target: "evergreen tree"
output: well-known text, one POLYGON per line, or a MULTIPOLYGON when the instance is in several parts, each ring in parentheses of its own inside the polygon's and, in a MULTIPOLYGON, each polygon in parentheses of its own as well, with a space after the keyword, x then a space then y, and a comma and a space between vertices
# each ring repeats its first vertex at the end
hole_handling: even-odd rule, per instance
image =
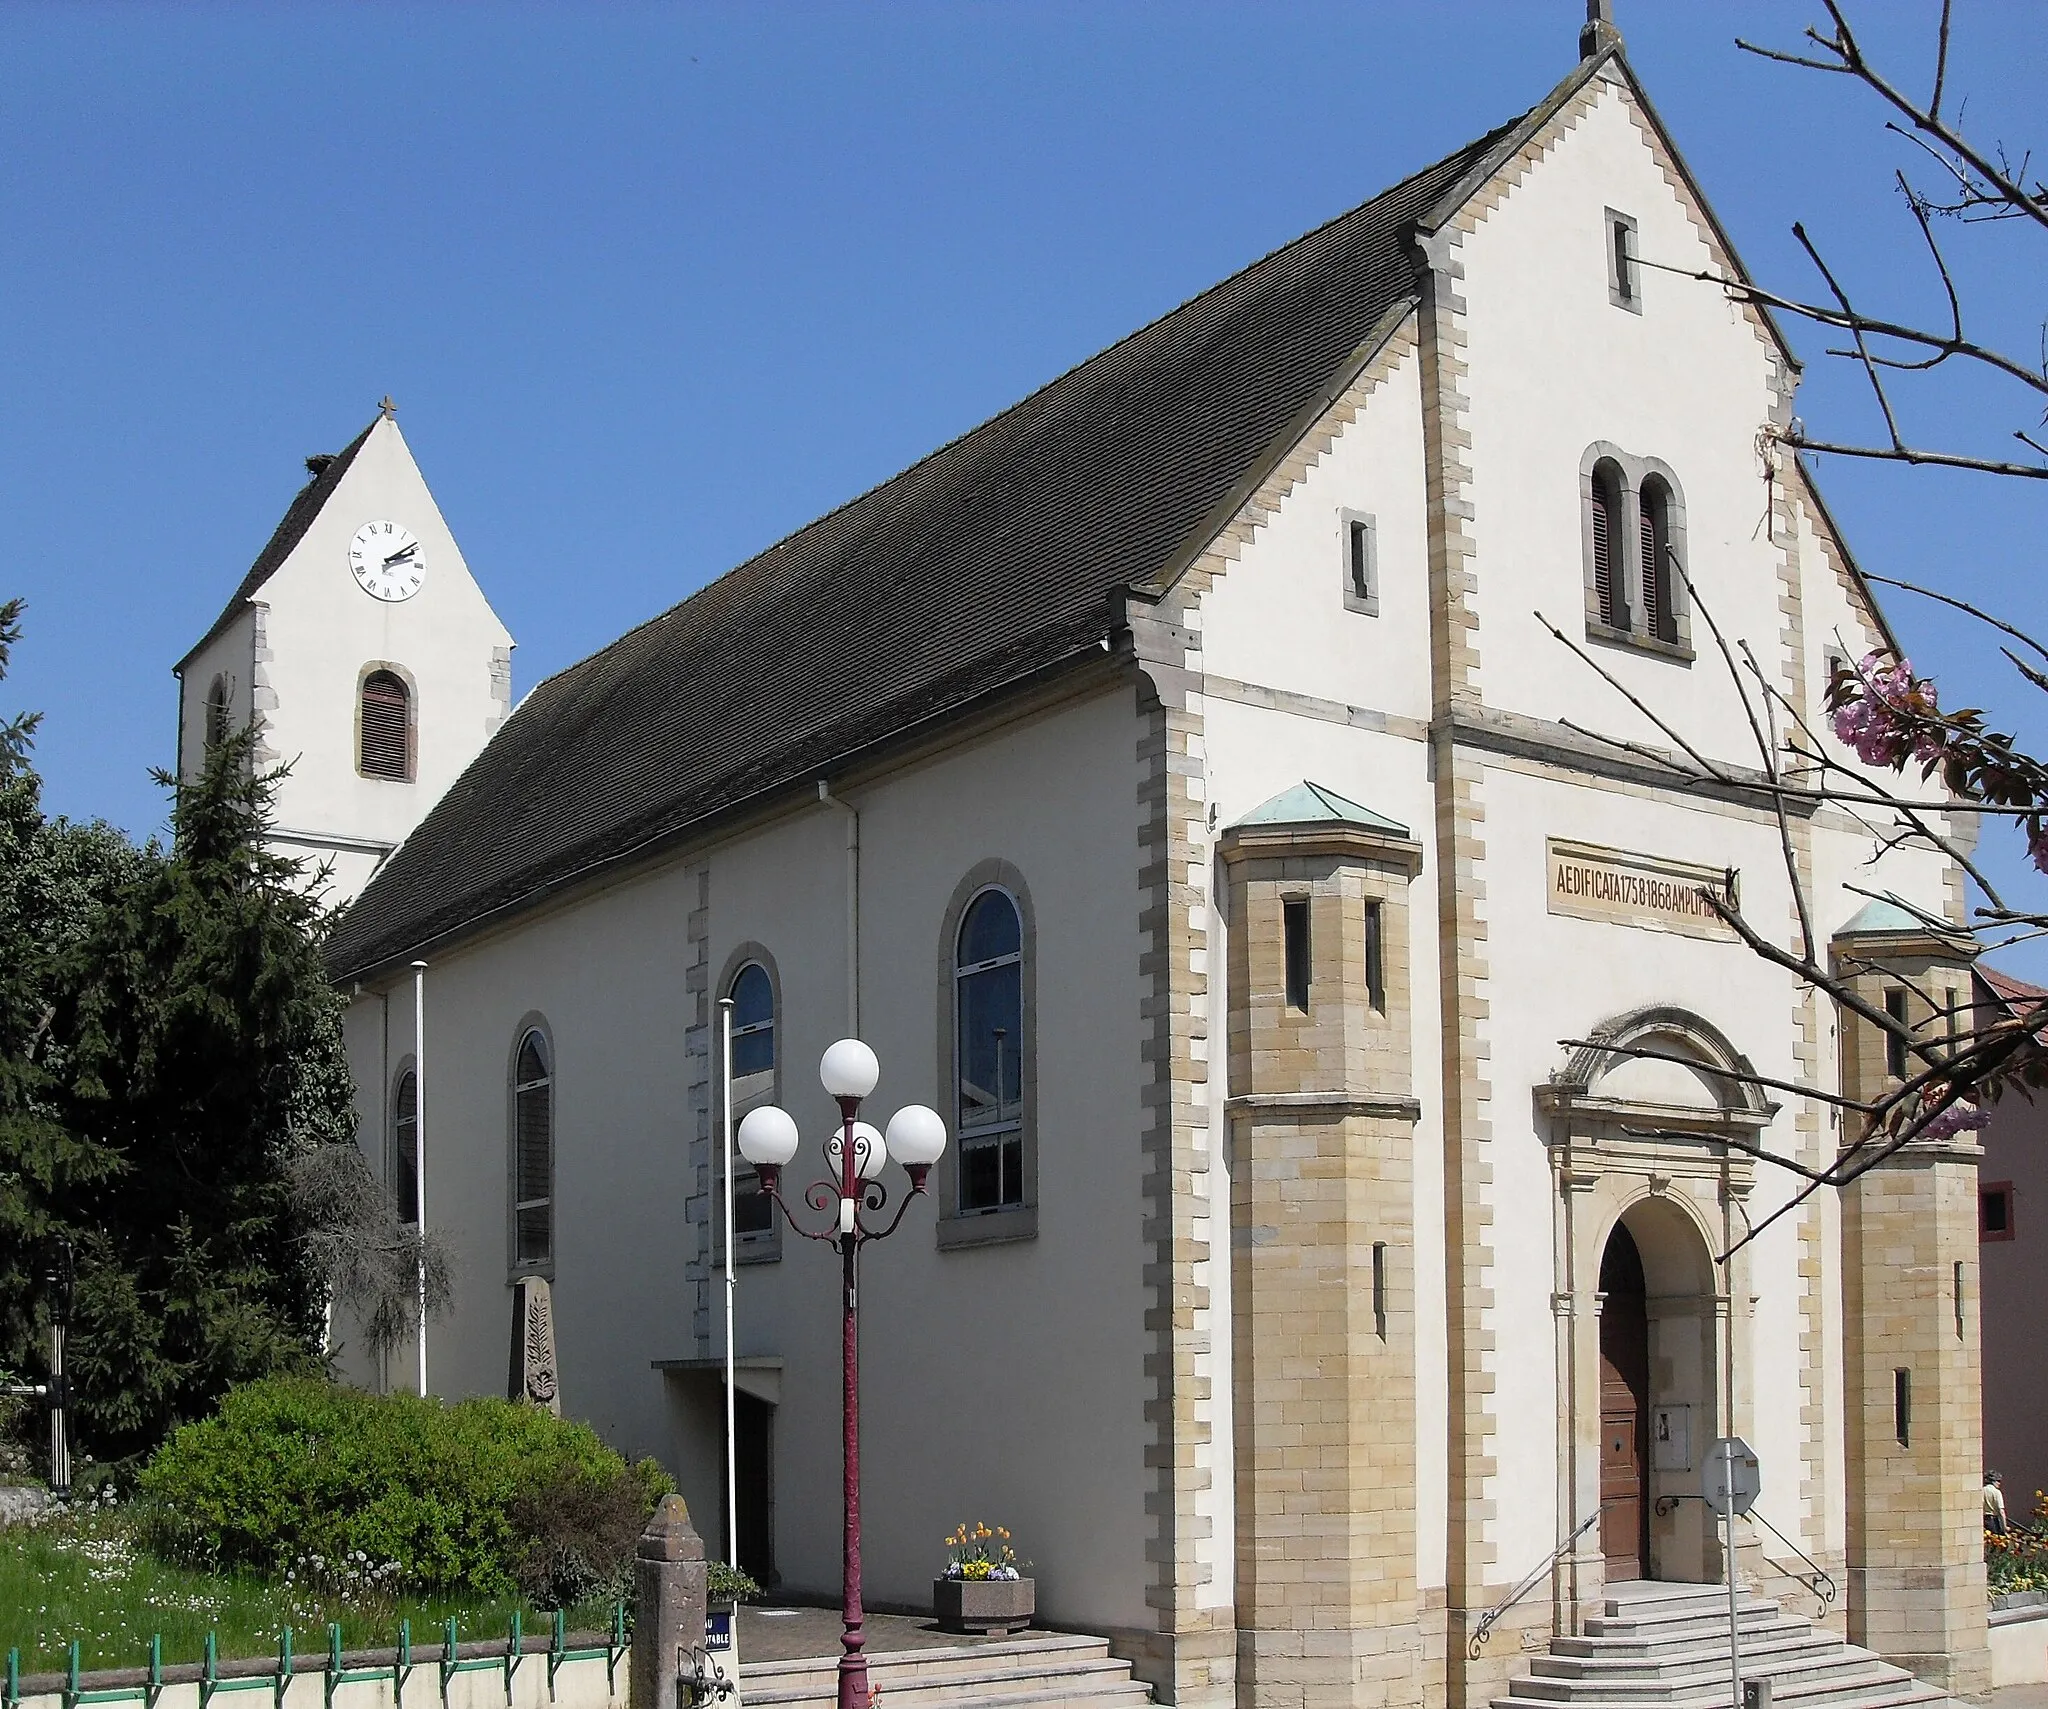
POLYGON ((352 1088, 341 1043, 338 1001, 321 964, 322 911, 299 883, 297 865, 264 847, 273 779, 253 771, 253 731, 217 743, 196 779, 174 783, 173 848, 121 886, 60 963, 56 1027, 67 1053, 54 1105, 67 1132, 121 1161, 74 1196, 79 1259, 75 1371, 84 1440, 104 1458, 144 1450, 182 1420, 202 1415, 231 1383, 314 1363, 322 1346, 326 1293, 292 1183, 294 1163, 320 1145, 353 1144, 352 1088))
MULTIPOLYGON (((48 1361, 44 1272, 59 1236, 77 1249, 77 1292, 69 1347, 76 1436, 101 1461, 143 1453, 179 1422, 205 1414, 229 1384, 284 1370, 317 1368, 327 1302, 319 1230, 296 1180, 308 1157, 354 1154, 352 1090, 340 1032, 340 1002, 321 966, 322 906, 264 840, 275 779, 253 771, 254 733, 233 735, 212 750, 200 775, 183 783, 161 776, 174 798, 172 847, 133 847, 112 828, 45 820, 28 754, 32 717, 0 727, 0 1365, 39 1375, 48 1361)), ((0 608, 0 675, 19 629, 19 603, 0 608)))
MULTIPOLYGON (((75 1195, 117 1175, 121 1159, 67 1131, 55 1113, 54 1094, 63 1072, 64 1053, 54 1025, 59 992, 57 972, 100 909, 151 860, 161 858, 153 848, 138 851, 112 826, 45 820, 29 751, 39 715, 22 713, 0 727, 0 1369, 41 1373, 47 1359, 46 1273, 71 1222, 62 1207, 75 1195)), ((21 601, 0 603, 0 680, 20 631, 21 601)))

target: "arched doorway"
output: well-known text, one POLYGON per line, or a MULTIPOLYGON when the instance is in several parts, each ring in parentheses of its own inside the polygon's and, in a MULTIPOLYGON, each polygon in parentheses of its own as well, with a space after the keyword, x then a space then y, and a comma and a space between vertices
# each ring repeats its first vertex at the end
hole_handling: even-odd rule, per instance
POLYGON ((1746 1061, 1719 1031, 1696 1015, 1662 1005, 1635 1011, 1600 1026, 1535 1096, 1551 1123, 1547 1141, 1556 1184, 1558 1379, 1565 1405, 1558 1445, 1560 1532, 1585 1525, 1567 1560, 1563 1590, 1577 1618, 1597 1610, 1601 1586, 1627 1578, 1700 1583, 1719 1578, 1720 1546, 1698 1494, 1701 1453, 1715 1436, 1747 1422, 1745 1408, 1728 1400, 1729 1373, 1747 1364, 1747 1306, 1757 1295, 1746 1248, 1725 1269, 1714 1258, 1737 1234, 1757 1164, 1722 1141, 1737 1136, 1754 1145, 1777 1113, 1756 1088, 1746 1061))
POLYGON ((1600 1535, 1607 1583, 1649 1577, 1649 1325, 1646 1281, 1640 1252, 1626 1227, 1617 1223, 1606 1245, 1600 1272, 1600 1535))

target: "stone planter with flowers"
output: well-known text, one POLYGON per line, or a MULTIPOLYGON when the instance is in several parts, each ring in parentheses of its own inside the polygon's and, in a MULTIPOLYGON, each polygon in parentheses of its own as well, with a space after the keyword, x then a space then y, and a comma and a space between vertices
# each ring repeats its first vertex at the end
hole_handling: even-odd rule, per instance
POLYGON ((946 1539, 950 1562, 942 1576, 934 1580, 934 1614, 942 1631, 1003 1636, 1030 1626, 1035 1610, 1035 1580, 1023 1574, 1008 1530, 978 1522, 962 1525, 946 1539))

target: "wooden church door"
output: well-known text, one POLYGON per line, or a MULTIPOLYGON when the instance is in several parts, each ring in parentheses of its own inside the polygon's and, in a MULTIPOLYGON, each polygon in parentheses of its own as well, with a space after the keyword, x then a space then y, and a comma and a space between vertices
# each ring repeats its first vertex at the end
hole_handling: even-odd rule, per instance
POLYGON ((1647 1443, 1649 1358, 1646 1283, 1638 1249, 1626 1228, 1617 1225, 1603 1255, 1600 1285, 1604 1297, 1600 1320, 1601 1378, 1601 1534, 1608 1582, 1641 1579, 1648 1575, 1648 1534, 1647 1443))

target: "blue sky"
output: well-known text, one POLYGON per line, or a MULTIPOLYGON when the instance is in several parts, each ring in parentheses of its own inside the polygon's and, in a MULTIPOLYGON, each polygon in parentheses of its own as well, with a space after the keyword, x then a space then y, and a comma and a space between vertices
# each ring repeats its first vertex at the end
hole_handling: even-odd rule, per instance
MULTIPOLYGON (((1538 100, 1575 59, 1580 0, 1318 4, 429 5, 5 4, 0 33, 11 88, 0 118, 2 592, 27 595, 28 635, 0 701, 46 711, 37 751, 52 809, 149 833, 164 815, 148 769, 170 759, 174 660, 208 625, 303 479, 302 457, 344 445, 387 392, 473 569, 516 637, 519 693, 1182 299, 1538 100)), ((1811 284, 1787 228, 1802 217, 1845 274, 1904 312, 1940 312, 1889 176, 1915 157, 1852 86, 1739 54, 1735 34, 1791 45, 1820 4, 1620 0, 1629 54, 1752 269, 1770 283, 1811 284)), ((1855 551, 1871 570, 1937 581, 2048 631, 2038 549, 2048 485, 1836 463, 1822 477, 1855 551)), ((1980 139, 2042 143, 2048 7, 1963 0, 1952 82, 1980 139)), ((1980 333, 2027 354, 2040 346, 2040 234, 2006 226, 1955 234, 1980 333)), ((1916 660, 2041 738, 2030 691, 2009 689, 1963 623, 1890 600, 1916 660)), ((1933 442, 1991 448, 2030 419, 2010 391, 1947 383, 1915 393, 1910 418, 1933 442)), ((1924 79, 1937 6, 1886 0, 1854 7, 1877 56, 1924 79)), ((1800 410, 1816 433, 1868 434, 1868 399, 1794 327, 1809 367, 1800 410)))

